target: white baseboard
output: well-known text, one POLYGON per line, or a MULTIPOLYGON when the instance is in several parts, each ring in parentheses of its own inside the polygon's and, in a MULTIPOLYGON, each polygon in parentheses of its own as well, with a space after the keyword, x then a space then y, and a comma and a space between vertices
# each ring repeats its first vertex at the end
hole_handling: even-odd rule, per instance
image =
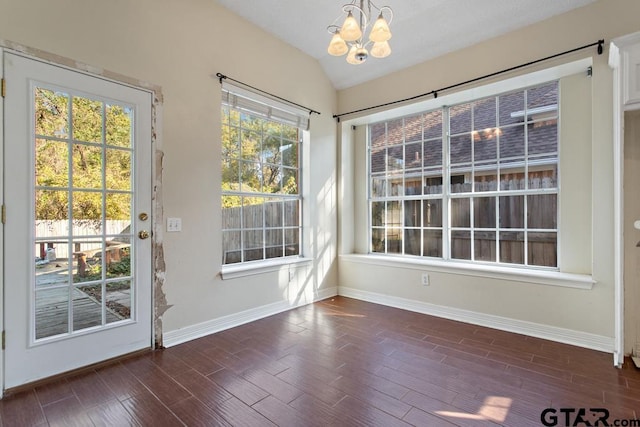
POLYGON ((282 301, 258 307, 229 315, 201 323, 189 326, 176 330, 163 333, 163 343, 165 347, 170 347, 198 338, 238 326, 267 317, 304 305, 338 295, 338 287, 332 287, 319 290, 312 301, 296 304, 292 304, 286 301, 282 301))
POLYGON ((450 307, 443 306, 392 296, 339 286, 339 295, 365 301, 402 309, 477 325, 549 340, 610 353, 614 352, 614 338, 536 323, 476 312, 450 307))

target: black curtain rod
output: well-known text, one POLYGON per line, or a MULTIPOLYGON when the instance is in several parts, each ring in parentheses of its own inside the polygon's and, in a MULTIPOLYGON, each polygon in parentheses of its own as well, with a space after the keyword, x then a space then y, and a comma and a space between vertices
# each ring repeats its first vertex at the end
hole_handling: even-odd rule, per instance
POLYGON ((216 78, 217 76, 221 85, 224 79, 232 81, 254 90, 292 105, 299 107, 308 111, 310 115, 314 113, 320 115, 321 113, 317 111, 296 103, 286 99, 270 93, 245 83, 234 79, 220 73, 216 73, 216 78))
POLYGON ((581 50, 595 46, 598 46, 597 52, 600 56, 603 52, 604 38, 596 42, 582 46, 569 50, 549 56, 516 66, 505 69, 455 84, 425 93, 406 98, 377 105, 339 114, 333 115, 333 117, 339 122, 342 116, 348 115, 401 103, 432 95, 434 96, 434 99, 438 97, 438 93, 462 86, 512 71, 545 61, 581 50))

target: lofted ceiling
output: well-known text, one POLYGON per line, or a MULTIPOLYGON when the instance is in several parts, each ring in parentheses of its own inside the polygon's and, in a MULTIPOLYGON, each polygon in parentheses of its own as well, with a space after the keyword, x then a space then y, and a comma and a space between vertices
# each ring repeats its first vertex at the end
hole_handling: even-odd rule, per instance
POLYGON ((387 5, 393 9, 394 17, 391 27, 393 36, 390 42, 392 54, 383 60, 370 57, 364 64, 351 65, 346 62, 344 57, 332 57, 326 51, 331 37, 325 28, 334 22, 341 26, 341 7, 349 0, 217 0, 220 4, 289 44, 317 59, 336 89, 344 89, 364 82, 506 33, 593 2, 597 0, 377 0, 373 2, 379 7, 387 5))

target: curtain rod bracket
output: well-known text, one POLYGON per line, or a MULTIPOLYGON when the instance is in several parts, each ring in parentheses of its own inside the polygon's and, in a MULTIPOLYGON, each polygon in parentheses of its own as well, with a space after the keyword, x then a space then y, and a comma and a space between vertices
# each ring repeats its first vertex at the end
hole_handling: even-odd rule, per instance
POLYGON ((219 73, 216 73, 217 78, 218 76, 219 82, 221 85, 224 78, 225 79, 228 77, 224 75, 218 72, 219 73))
POLYGON ((603 53, 603 51, 604 39, 600 39, 599 41, 598 39, 598 44, 597 51, 598 55, 602 55, 603 53))

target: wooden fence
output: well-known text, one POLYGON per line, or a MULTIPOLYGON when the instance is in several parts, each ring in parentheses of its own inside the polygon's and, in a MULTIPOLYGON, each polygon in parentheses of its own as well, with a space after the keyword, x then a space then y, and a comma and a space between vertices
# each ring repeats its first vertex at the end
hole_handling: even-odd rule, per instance
MULTIPOLYGON (((472 248, 471 241, 471 231, 463 229, 471 227, 471 207, 470 198, 452 198, 450 216, 453 229, 451 235, 451 257, 455 259, 471 259, 472 251, 476 260, 497 261, 497 240, 500 248, 500 262, 519 264, 527 263, 532 265, 557 266, 557 237, 555 232, 527 232, 528 260, 524 260, 525 252, 525 211, 524 197, 527 197, 527 229, 552 230, 556 228, 557 198, 556 194, 520 195, 509 195, 499 196, 499 216, 496 225, 496 196, 484 197, 477 192, 496 191, 499 185, 501 190, 517 190, 526 188, 523 173, 504 174, 499 182, 494 177, 470 183, 452 184, 452 194, 471 192, 475 184, 473 211, 474 228, 500 228, 498 237, 495 231, 474 231, 472 248)), ((374 223, 387 225, 386 242, 374 233, 372 240, 373 252, 384 252, 386 246, 387 253, 402 253, 403 245, 405 254, 442 257, 442 236, 440 230, 424 230, 425 235, 421 249, 420 226, 442 227, 442 202, 438 199, 428 202, 429 217, 438 219, 428 224, 425 211, 422 222, 420 216, 422 199, 405 201, 404 223, 401 222, 400 203, 390 202, 394 212, 387 207, 386 215, 374 223)), ((529 189, 555 188, 557 184, 553 171, 530 172, 529 189)), ((425 193, 434 194, 434 187, 425 188, 425 193)))
POLYGON ((260 204, 226 208, 222 208, 223 246, 223 264, 241 262, 241 253, 244 249, 244 261, 265 259, 299 254, 299 203, 296 199, 287 201, 267 202, 260 204))
MULTIPOLYGON (((54 248, 57 259, 69 258, 69 247, 68 245, 69 239, 65 237, 69 234, 69 223, 65 220, 58 220, 54 221, 46 220, 37 220, 35 223, 35 231, 36 243, 34 247, 34 253, 36 257, 45 258, 47 248, 54 248)), ((78 222, 73 224, 71 232, 72 236, 71 240, 74 244, 74 248, 81 245, 81 250, 95 250, 102 247, 100 240, 102 236, 102 230, 97 229, 91 222, 78 222)), ((110 235, 116 235, 126 233, 130 225, 130 221, 124 220, 110 220, 105 222, 105 234, 110 235)), ((72 250, 77 252, 76 248, 72 250)))

